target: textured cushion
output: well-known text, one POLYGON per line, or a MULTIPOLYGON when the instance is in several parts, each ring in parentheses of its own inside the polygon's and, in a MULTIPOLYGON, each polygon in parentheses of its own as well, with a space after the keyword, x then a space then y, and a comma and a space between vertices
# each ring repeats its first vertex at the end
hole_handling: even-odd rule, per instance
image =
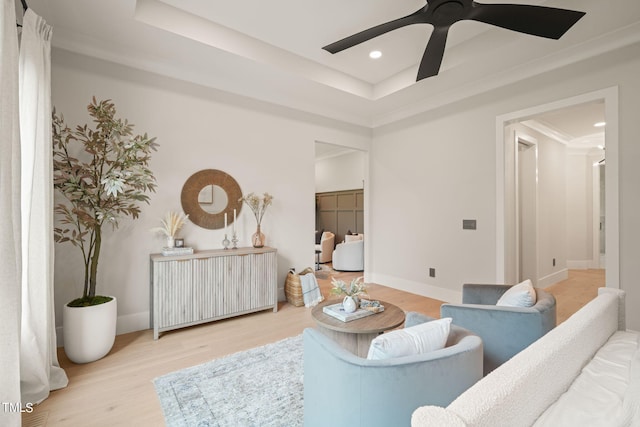
POLYGON ((536 302, 536 293, 531 281, 528 279, 508 289, 496 303, 497 306, 518 307, 532 307, 536 302))
POLYGON ((581 426, 598 427, 621 426, 636 426, 630 422, 637 411, 640 398, 640 382, 633 392, 632 364, 638 343, 638 334, 625 331, 616 331, 604 344, 580 372, 567 389, 540 417, 534 425, 538 427, 581 426))
POLYGON ((629 383, 624 397, 623 406, 624 412, 629 418, 628 425, 633 426, 640 426, 640 337, 639 337, 636 351, 630 363, 629 372, 629 383))
POLYGON ((426 353, 444 348, 448 338, 452 319, 450 318, 444 318, 383 334, 375 338, 371 343, 367 357, 367 359, 378 360, 412 355, 426 353))

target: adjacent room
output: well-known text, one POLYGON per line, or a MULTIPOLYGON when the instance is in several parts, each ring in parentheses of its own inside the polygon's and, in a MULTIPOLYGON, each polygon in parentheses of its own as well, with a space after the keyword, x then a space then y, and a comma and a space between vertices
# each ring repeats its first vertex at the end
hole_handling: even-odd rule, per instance
POLYGON ((640 316, 639 169, 640 151, 640 1, 466 0, 215 2, 196 0, 2 0, 0 55, 0 207, 6 218, 0 224, 0 401, 1 426, 159 425, 350 426, 562 425, 561 420, 579 420, 579 424, 622 426, 640 422, 640 316))
POLYGON ((316 270, 320 270, 322 263, 325 271, 341 271, 364 272, 364 217, 366 152, 320 142, 316 142, 315 172, 316 192, 315 196, 316 204, 316 270))

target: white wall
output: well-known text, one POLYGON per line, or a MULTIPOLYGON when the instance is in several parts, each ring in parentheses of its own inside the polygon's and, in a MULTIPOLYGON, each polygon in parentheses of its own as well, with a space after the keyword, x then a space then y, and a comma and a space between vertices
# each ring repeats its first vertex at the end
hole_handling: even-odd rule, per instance
MULTIPOLYGON (((627 326, 640 331, 640 311, 631 308, 640 306, 640 243, 640 224, 637 219, 640 208, 640 168, 636 167, 640 154, 638 112, 640 108, 640 45, 634 45, 499 89, 375 130, 370 152, 367 215, 371 238, 367 239, 367 279, 449 301, 458 299, 463 282, 492 282, 496 280, 496 148, 495 120, 497 116, 612 86, 619 86, 619 109, 620 283, 611 284, 627 291, 627 326), (477 219, 477 231, 462 230, 462 219, 477 219), (427 278, 428 267, 436 267, 436 279, 427 278)), ((319 140, 366 150, 371 133, 203 88, 54 50, 53 61, 53 103, 71 123, 86 123, 85 107, 91 96, 114 98, 120 113, 137 125, 136 129, 158 137, 161 148, 152 163, 160 188, 137 222, 123 224, 120 230, 106 235, 100 277, 104 292, 116 295, 120 301, 119 316, 130 325, 146 325, 148 307, 148 253, 157 251, 163 243, 147 232, 167 210, 178 209, 181 185, 190 174, 204 167, 222 169, 235 177, 244 191, 271 191, 277 200, 265 217, 265 231, 270 245, 279 247, 280 284, 288 267, 312 264, 314 202, 313 143, 319 140)), ((56 313, 61 313, 60 307, 79 292, 81 269, 73 247, 56 245, 56 313)), ((186 242, 200 248, 218 247, 222 234, 190 226, 185 231, 186 242)), ((245 210, 240 219, 244 241, 255 226, 245 210)))
POLYGON ((539 134, 538 139, 539 143, 538 194, 538 286, 545 287, 567 278, 567 250, 566 215, 567 191, 566 182, 567 160, 567 149, 565 145, 539 134), (554 267, 552 259, 557 260, 554 267))
MULTIPOLYGON (((640 193, 636 190, 640 179, 640 169, 636 164, 640 156, 640 146, 637 142, 640 124, 636 117, 640 107, 640 81, 636 76, 640 74, 640 45, 634 45, 514 84, 375 130, 370 155, 371 190, 370 194, 371 228, 376 232, 368 242, 371 256, 370 275, 374 280, 400 288, 448 300, 459 298, 462 284, 466 282, 487 283, 496 281, 496 117, 535 106, 613 86, 619 86, 620 100, 619 105, 620 280, 619 286, 627 292, 627 307, 640 306, 640 264, 636 261, 640 255, 640 224, 637 219, 640 208, 640 193), (462 231, 462 219, 478 219, 477 231, 462 231), (428 267, 436 267, 436 279, 427 278, 428 267)), ((627 310, 628 326, 640 331, 640 310, 627 310)))
MULTIPOLYGON (((118 300, 118 333, 149 327, 149 254, 159 252, 164 240, 148 232, 167 211, 181 211, 180 195, 183 184, 190 175, 202 169, 212 168, 226 171, 237 180, 243 192, 269 192, 274 195, 274 202, 264 216, 262 230, 267 235, 267 245, 278 248, 279 283, 281 296, 286 272, 291 266, 300 269, 314 264, 314 143, 321 140, 366 150, 370 140, 370 131, 245 99, 208 89, 59 50, 53 51, 52 88, 53 104, 71 125, 87 123, 86 106, 94 95, 99 99, 112 98, 120 115, 135 124, 135 131, 157 137, 160 148, 152 157, 151 167, 157 179, 158 191, 152 195, 150 205, 143 205, 141 217, 137 221, 125 220, 117 231, 105 230, 98 276, 99 293, 114 295, 118 300)), ((57 325, 61 324, 62 305, 81 293, 82 271, 78 249, 68 244, 57 244, 56 249, 55 290, 57 325)), ((222 230, 207 230, 188 223, 181 232, 187 245, 199 249, 221 248, 222 230)), ((250 234, 255 231, 255 219, 246 206, 238 217, 240 246, 250 246, 250 234)))
POLYGON ((320 159, 315 162, 315 173, 316 193, 358 189, 362 189, 365 178, 365 153, 361 151, 353 151, 341 155, 320 159))
POLYGON ((371 261, 367 268, 373 281, 449 301, 459 300, 460 285, 466 282, 491 282, 495 274, 495 136, 486 137, 493 133, 495 116, 482 106, 469 105, 465 108, 448 108, 375 131, 370 156, 371 191, 370 192, 371 231, 368 241, 371 261), (477 230, 462 230, 462 219, 477 219, 477 230), (429 268, 436 268, 436 278, 428 277, 429 268))
MULTIPOLYGON (((594 192, 593 183, 594 168, 593 164, 594 160, 592 156, 584 150, 575 150, 570 149, 568 157, 567 182, 567 234, 568 238, 567 257, 568 268, 582 269, 591 268, 594 264, 593 255, 594 234, 593 236, 594 206, 593 200, 594 192)), ((596 217, 599 212, 595 212, 596 217)))

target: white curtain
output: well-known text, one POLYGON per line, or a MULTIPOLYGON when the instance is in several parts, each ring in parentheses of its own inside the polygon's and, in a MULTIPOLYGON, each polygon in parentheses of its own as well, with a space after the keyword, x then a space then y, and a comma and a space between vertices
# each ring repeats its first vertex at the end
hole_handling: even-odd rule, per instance
POLYGON ((15 404, 20 402, 20 362, 19 358, 20 338, 20 277, 21 265, 20 232, 20 150, 18 112, 18 45, 14 0, 2 0, 0 11, 0 170, 0 248, 0 402, 4 403, 0 410, 0 425, 11 427, 21 425, 20 411, 4 410, 5 403, 15 404))
POLYGON ((20 357, 21 390, 22 402, 39 403, 49 395, 49 391, 65 387, 68 381, 65 372, 59 367, 56 350, 53 274, 53 191, 51 101, 51 56, 50 41, 52 28, 29 8, 24 14, 19 65, 20 135, 21 140, 22 278, 22 309, 20 357))

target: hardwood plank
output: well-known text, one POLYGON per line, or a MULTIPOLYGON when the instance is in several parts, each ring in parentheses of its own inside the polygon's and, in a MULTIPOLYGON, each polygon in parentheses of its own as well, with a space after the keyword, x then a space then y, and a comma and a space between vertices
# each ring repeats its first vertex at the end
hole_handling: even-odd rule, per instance
POLYGON ((570 270, 568 279, 550 286, 544 289, 554 295, 556 299, 556 308, 557 324, 561 323, 597 296, 597 289, 606 286, 605 273, 605 269, 591 269, 587 270, 570 270))

